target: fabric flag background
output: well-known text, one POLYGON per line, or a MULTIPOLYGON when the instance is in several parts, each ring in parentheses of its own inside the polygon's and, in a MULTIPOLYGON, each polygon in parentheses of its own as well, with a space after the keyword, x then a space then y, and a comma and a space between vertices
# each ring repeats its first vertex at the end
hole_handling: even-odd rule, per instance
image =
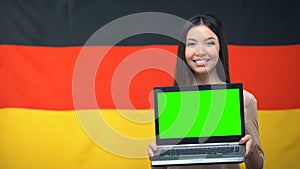
POLYGON ((37 0, 28 2, 20 0, 1 0, 0 5, 0 121, 0 169, 62 169, 69 168, 76 169, 111 168, 150 168, 149 161, 146 155, 148 143, 154 140, 152 91, 153 86, 172 85, 177 46, 174 38, 152 33, 141 34, 125 38, 115 45, 106 40, 85 46, 86 41, 98 30, 109 23, 131 14, 147 12, 162 12, 186 19, 198 13, 212 13, 223 21, 229 44, 230 71, 233 82, 243 82, 245 88, 255 95, 258 102, 258 112, 261 140, 265 153, 266 169, 299 169, 300 165, 298 158, 300 133, 299 123, 300 115, 300 80, 299 76, 300 68, 300 25, 297 1, 275 1, 269 2, 256 0, 248 1, 195 0, 185 1, 158 1, 86 0, 37 0), (99 63, 94 64, 91 55, 98 55, 105 50, 109 50, 99 63), (87 67, 79 67, 79 55, 87 67), (86 97, 89 92, 93 93, 90 97, 86 97), (88 65, 97 65, 94 69, 88 65))

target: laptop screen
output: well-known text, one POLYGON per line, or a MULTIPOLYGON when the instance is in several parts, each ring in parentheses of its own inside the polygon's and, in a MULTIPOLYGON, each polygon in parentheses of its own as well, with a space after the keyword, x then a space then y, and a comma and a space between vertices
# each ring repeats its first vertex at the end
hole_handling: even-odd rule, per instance
POLYGON ((158 87, 154 89, 155 93, 156 132, 158 140, 156 141, 163 143, 188 143, 211 142, 222 142, 227 140, 232 141, 238 141, 244 134, 243 95, 242 84, 234 84, 208 85, 197 86, 171 87, 158 87))

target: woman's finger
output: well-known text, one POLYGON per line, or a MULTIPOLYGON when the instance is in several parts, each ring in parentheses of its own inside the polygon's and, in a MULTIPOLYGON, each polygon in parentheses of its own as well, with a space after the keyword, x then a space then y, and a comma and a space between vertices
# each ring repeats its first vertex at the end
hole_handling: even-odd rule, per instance
POLYGON ((154 152, 157 151, 157 146, 155 142, 153 142, 149 144, 148 147, 148 154, 151 158, 152 157, 154 156, 154 152))

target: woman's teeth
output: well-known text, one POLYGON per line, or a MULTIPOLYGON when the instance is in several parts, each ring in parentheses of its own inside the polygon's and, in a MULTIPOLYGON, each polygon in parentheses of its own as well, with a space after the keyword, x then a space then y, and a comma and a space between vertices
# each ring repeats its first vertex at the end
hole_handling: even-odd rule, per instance
POLYGON ((205 64, 207 62, 204 60, 197 60, 196 63, 199 64, 205 64))

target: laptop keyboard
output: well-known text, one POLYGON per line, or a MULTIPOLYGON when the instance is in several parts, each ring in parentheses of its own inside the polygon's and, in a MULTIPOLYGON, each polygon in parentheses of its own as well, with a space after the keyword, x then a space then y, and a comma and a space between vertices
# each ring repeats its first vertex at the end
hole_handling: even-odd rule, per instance
POLYGON ((170 156, 183 155, 187 155, 204 154, 227 154, 232 153, 239 152, 239 146, 231 146, 229 147, 218 147, 200 148, 181 148, 173 149, 162 151, 163 153, 160 154, 160 156, 164 156, 168 155, 170 156))

